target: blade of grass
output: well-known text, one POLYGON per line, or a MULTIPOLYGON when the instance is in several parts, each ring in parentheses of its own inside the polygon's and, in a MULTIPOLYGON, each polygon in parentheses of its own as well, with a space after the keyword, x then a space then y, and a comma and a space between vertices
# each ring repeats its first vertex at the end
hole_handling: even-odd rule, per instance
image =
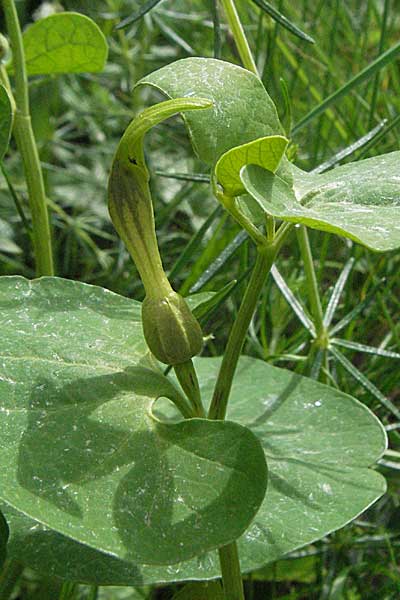
POLYGON ((380 390, 335 347, 331 345, 330 350, 331 353, 336 359, 355 380, 359 382, 361 386, 371 393, 372 396, 378 400, 381 405, 385 407, 388 411, 398 419, 400 418, 400 411, 389 399, 384 396, 380 390))
POLYGON ((217 217, 221 215, 222 211, 222 206, 218 206, 209 216, 203 224, 191 239, 176 262, 175 262, 170 271, 168 276, 171 281, 178 276, 184 266, 187 265, 190 259, 198 248, 201 241, 208 230, 217 217))
POLYGON ((235 237, 204 272, 198 280, 190 289, 190 293, 195 293, 207 284, 225 265, 237 250, 245 241, 248 237, 247 232, 241 230, 235 237))
POLYGON ((341 346, 360 352, 371 354, 378 356, 396 359, 400 359, 400 353, 395 352, 381 349, 381 348, 371 346, 339 338, 333 338, 329 340, 333 344, 341 346))
POLYGON ((213 24, 213 31, 214 37, 213 41, 214 45, 214 58, 219 59, 221 58, 222 44, 222 39, 221 24, 218 0, 209 0, 210 7, 213 24))
POLYGON ((315 379, 313 380, 318 380, 320 375, 323 360, 324 356, 324 350, 320 349, 317 350, 310 372, 310 378, 315 379))
POLYGON ((400 124, 400 114, 398 114, 393 120, 388 123, 386 127, 379 132, 369 143, 365 145, 362 152, 358 156, 358 160, 359 160, 369 153, 372 148, 383 139, 387 138, 387 135, 389 132, 400 124))
POLYGON ((129 16, 122 20, 122 21, 114 28, 118 30, 133 24, 140 19, 151 10, 163 0, 149 0, 143 4, 140 8, 129 16))
MULTIPOLYGON (((278 37, 276 40, 276 45, 292 68, 296 75, 307 89, 314 99, 318 102, 322 102, 322 97, 320 93, 310 80, 304 68, 302 68, 301 63, 283 41, 278 37)), ((332 109, 328 108, 326 112, 326 115, 330 120, 342 139, 347 140, 348 136, 348 133, 346 129, 339 120, 337 115, 332 109)), ((292 129, 292 134, 296 132, 292 129)), ((264 78, 264 72, 263 74, 263 80, 264 78)))
POLYGON ((384 119, 375 127, 353 143, 338 152, 329 159, 311 171, 313 173, 322 173, 330 169, 341 162, 344 159, 350 156, 359 149, 363 147, 376 137, 385 127, 387 123, 387 119, 384 119))
POLYGON ((336 311, 341 296, 346 283, 355 261, 355 260, 352 256, 346 263, 339 277, 336 282, 334 287, 326 309, 323 322, 324 322, 325 327, 329 327, 332 321, 334 315, 336 311))
POLYGON ((226 285, 221 289, 219 291, 215 292, 212 298, 193 309, 193 313, 198 320, 202 320, 206 317, 208 318, 211 313, 212 312, 219 307, 221 303, 227 299, 232 293, 237 284, 237 280, 233 280, 226 285))
POLYGON ((284 279, 275 265, 271 269, 271 273, 274 280, 279 289, 286 300, 300 321, 314 338, 316 334, 314 325, 310 318, 309 318, 305 309, 301 303, 294 295, 286 283, 284 279))
POLYGON ((303 117, 293 128, 293 133, 297 133, 307 125, 311 121, 324 112, 333 104, 338 100, 347 94, 356 87, 374 75, 387 65, 393 61, 400 51, 400 41, 381 55, 356 75, 350 79, 347 83, 335 91, 303 117))
POLYGON ((269 15, 272 19, 278 23, 287 30, 302 40, 312 44, 316 43, 314 39, 306 33, 304 32, 296 25, 276 9, 268 2, 265 0, 252 0, 259 8, 269 15))
POLYGON ((359 303, 333 327, 331 328, 330 333, 331 335, 335 335, 350 323, 371 303, 374 298, 376 292, 382 284, 385 279, 381 279, 377 284, 373 286, 364 300, 359 303))
POLYGON ((32 235, 32 229, 25 215, 23 207, 18 195, 11 181, 5 168, 3 163, 1 161, 0 165, 1 171, 4 177, 11 196, 15 204, 16 209, 20 217, 27 234, 31 239, 32 235))
POLYGON ((174 44, 178 45, 181 49, 189 55, 192 56, 196 54, 195 50, 179 35, 176 31, 166 24, 156 15, 154 15, 153 18, 160 30, 164 35, 166 39, 174 44))
MULTIPOLYGON (((385 45, 387 30, 387 25, 389 12, 389 8, 390 0, 384 0, 383 14, 382 17, 380 37, 378 55, 382 54, 384 49, 385 45)), ((369 125, 371 127, 374 120, 374 116, 376 108, 378 94, 380 75, 378 72, 374 80, 371 102, 370 106, 369 125)))
POLYGON ((207 174, 189 173, 172 173, 160 170, 156 170, 155 173, 159 176, 172 179, 188 181, 203 183, 210 183, 210 178, 207 174))

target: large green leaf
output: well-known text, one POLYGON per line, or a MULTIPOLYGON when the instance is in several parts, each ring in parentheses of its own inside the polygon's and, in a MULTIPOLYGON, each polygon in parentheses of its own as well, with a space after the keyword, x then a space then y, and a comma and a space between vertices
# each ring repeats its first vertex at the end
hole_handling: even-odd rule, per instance
POLYGON ((243 533, 255 515, 264 497, 266 486, 266 463, 260 443, 251 431, 236 423, 193 419, 172 423, 162 422, 152 414, 152 404, 158 397, 179 398, 180 393, 173 383, 152 367, 142 335, 139 303, 118 296, 100 288, 56 278, 44 278, 33 282, 17 277, 7 277, 0 280, 2 346, 0 368, 0 450, 1 454, 0 495, 5 502, 54 530, 91 547, 131 561, 154 564, 170 564, 230 542, 243 533))
POLYGON ((267 213, 284 220, 303 224, 313 228, 331 232, 347 237, 377 251, 387 251, 400 247, 400 151, 387 154, 344 165, 323 174, 310 174, 293 167, 294 181, 293 187, 284 182, 281 178, 260 167, 249 165, 243 169, 241 177, 245 188, 267 213))
POLYGON ((8 148, 9 143, 11 134, 13 119, 12 106, 9 94, 4 86, 0 83, 0 161, 2 160, 8 148))
POLYGON ((143 78, 138 85, 146 84, 155 87, 170 98, 190 97, 194 96, 212 99, 213 109, 183 114, 183 118, 188 127, 191 139, 195 150, 201 159, 210 164, 214 164, 221 155, 232 148, 248 143, 258 138, 283 133, 275 106, 258 77, 241 67, 220 60, 204 58, 186 58, 170 64, 143 78))
POLYGON ((8 525, 2 513, 0 511, 0 568, 1 568, 6 558, 7 544, 8 539, 9 535, 9 530, 8 525))
MULTIPOLYGON (((387 446, 384 429, 369 410, 356 400, 334 389, 254 359, 242 357, 234 383, 228 417, 250 427, 262 441, 269 465, 269 483, 264 502, 254 521, 239 541, 242 569, 248 571, 270 562, 343 526, 357 516, 385 491, 385 481, 379 473, 368 468, 381 456, 387 446)), ((7 513, 12 533, 9 552, 39 570, 49 570, 53 574, 83 581, 96 577, 99 583, 137 585, 159 582, 213 578, 220 574, 216 552, 201 556, 191 561, 167 567, 140 565, 106 556, 35 524, 25 517, 7 513)), ((201 358, 195 361, 204 397, 210 398, 220 363, 219 359, 201 358)))
POLYGON ((104 35, 96 24, 89 18, 81 14, 73 12, 65 12, 51 15, 38 21, 27 28, 23 35, 27 71, 29 75, 94 72, 103 70, 107 58, 108 48, 104 35))

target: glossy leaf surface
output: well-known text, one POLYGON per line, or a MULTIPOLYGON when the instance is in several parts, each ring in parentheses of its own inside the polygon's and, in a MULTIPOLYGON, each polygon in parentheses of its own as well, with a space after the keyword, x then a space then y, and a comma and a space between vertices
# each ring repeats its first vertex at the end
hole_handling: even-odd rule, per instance
POLYGON ((310 174, 293 167, 294 181, 293 188, 286 183, 282 179, 259 167, 250 165, 242 170, 242 181, 247 192, 252 195, 267 213, 284 220, 303 224, 313 228, 342 235, 377 251, 388 251, 400 247, 400 151, 387 154, 344 165, 322 174, 310 174))
POLYGON ((9 143, 11 134, 13 120, 12 109, 11 101, 8 93, 5 87, 0 84, 0 160, 2 160, 8 148, 9 143))
MULTIPOLYGON (((260 439, 267 457, 269 468, 269 481, 265 499, 252 524, 239 541, 242 569, 248 571, 270 562, 343 526, 354 518, 385 492, 385 482, 382 476, 368 467, 380 458, 386 446, 386 437, 383 428, 369 410, 356 400, 334 389, 254 359, 242 357, 234 383, 228 417, 250 427, 260 439)), ((66 567, 71 578, 86 581, 93 577, 100 583, 124 583, 128 585, 218 577, 219 565, 216 553, 210 553, 180 564, 163 567, 134 564, 101 554, 37 526, 29 533, 29 521, 7 515, 11 523, 16 522, 10 544, 10 552, 22 554, 37 569, 51 569, 54 574, 61 575, 66 567)), ((195 360, 204 397, 210 398, 219 366, 219 359, 200 358, 195 360)))
POLYGON ((180 394, 176 386, 150 363, 141 330, 140 304, 96 287, 62 279, 46 278, 31 282, 19 277, 5 277, 0 280, 2 346, 0 376, 1 479, 0 494, 4 501, 54 530, 91 547, 134 562, 170 564, 230 542, 243 533, 255 515, 264 497, 266 485, 266 463, 260 443, 251 431, 235 423, 193 419, 165 424, 154 417, 151 404, 159 397, 174 398, 180 394))
POLYGON ((65 12, 51 15, 40 20, 28 27, 23 35, 26 64, 28 75, 34 75, 64 73, 78 73, 102 71, 107 60, 108 48, 104 35, 96 24, 89 18, 81 14, 72 12, 65 12))

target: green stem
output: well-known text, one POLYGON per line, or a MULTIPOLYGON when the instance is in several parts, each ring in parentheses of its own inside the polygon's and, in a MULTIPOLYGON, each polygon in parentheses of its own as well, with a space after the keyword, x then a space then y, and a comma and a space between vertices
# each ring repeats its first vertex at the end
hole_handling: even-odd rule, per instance
POLYGON ((300 226, 296 230, 306 278, 307 284, 307 289, 311 311, 313 318, 317 336, 317 339, 322 347, 326 343, 327 333, 323 320, 323 312, 318 287, 312 254, 307 230, 305 226, 300 226))
POLYGON ((226 209, 242 228, 246 230, 257 246, 264 244, 266 238, 252 222, 242 213, 238 209, 236 205, 236 199, 233 197, 220 192, 217 189, 217 187, 214 183, 214 194, 219 201, 226 209))
POLYGON ((98 596, 98 590, 99 590, 98 586, 94 585, 90 587, 86 600, 97 600, 98 596))
POLYGON ((258 74, 257 68, 245 34, 235 5, 234 0, 221 0, 228 23, 233 35, 240 58, 245 68, 254 73, 258 74))
POLYGON ((23 571, 24 567, 20 562, 13 560, 9 560, 4 567, 2 572, 0 576, 0 600, 8 600, 12 594, 13 591, 23 571))
POLYGON ((174 369, 178 379, 192 406, 193 410, 193 416, 204 418, 206 415, 202 404, 200 390, 197 375, 192 360, 182 363, 174 365, 174 369))
POLYGON ((281 247, 288 233, 293 227, 289 224, 284 224, 276 236, 274 242, 257 247, 257 258, 236 319, 231 330, 218 376, 208 416, 212 419, 225 419, 226 410, 233 379, 237 364, 255 308, 266 278, 281 247))
POLYGON ((13 59, 15 83, 15 99, 16 109, 13 132, 23 163, 27 186, 31 211, 34 251, 36 263, 36 271, 38 276, 54 274, 50 228, 43 175, 38 152, 31 122, 29 102, 28 84, 22 35, 14 0, 2 0, 2 4, 13 55, 13 59))
POLYGON ((78 588, 78 584, 74 582, 69 581, 65 581, 62 586, 60 591, 59 600, 72 600, 76 597, 76 593, 78 588))
POLYGON ((237 545, 236 543, 232 543, 218 549, 221 568, 224 591, 225 596, 227 600, 245 600, 242 578, 237 545))

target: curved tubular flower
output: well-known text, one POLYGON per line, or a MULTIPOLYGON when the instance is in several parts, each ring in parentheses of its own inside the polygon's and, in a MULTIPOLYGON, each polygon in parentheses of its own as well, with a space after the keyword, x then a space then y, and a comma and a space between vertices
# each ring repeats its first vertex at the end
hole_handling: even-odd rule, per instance
POLYGON ((164 272, 157 243, 151 194, 149 186, 149 174, 145 163, 143 145, 144 135, 150 128, 177 113, 182 111, 208 108, 212 106, 211 100, 199 98, 182 98, 163 102, 145 110, 132 121, 125 132, 120 142, 114 158, 108 186, 110 215, 117 232, 124 242, 137 267, 145 288, 146 294, 142 312, 145 337, 151 351, 162 362, 173 365, 183 363, 200 352, 203 344, 200 326, 192 314, 183 298, 173 290, 164 272))

